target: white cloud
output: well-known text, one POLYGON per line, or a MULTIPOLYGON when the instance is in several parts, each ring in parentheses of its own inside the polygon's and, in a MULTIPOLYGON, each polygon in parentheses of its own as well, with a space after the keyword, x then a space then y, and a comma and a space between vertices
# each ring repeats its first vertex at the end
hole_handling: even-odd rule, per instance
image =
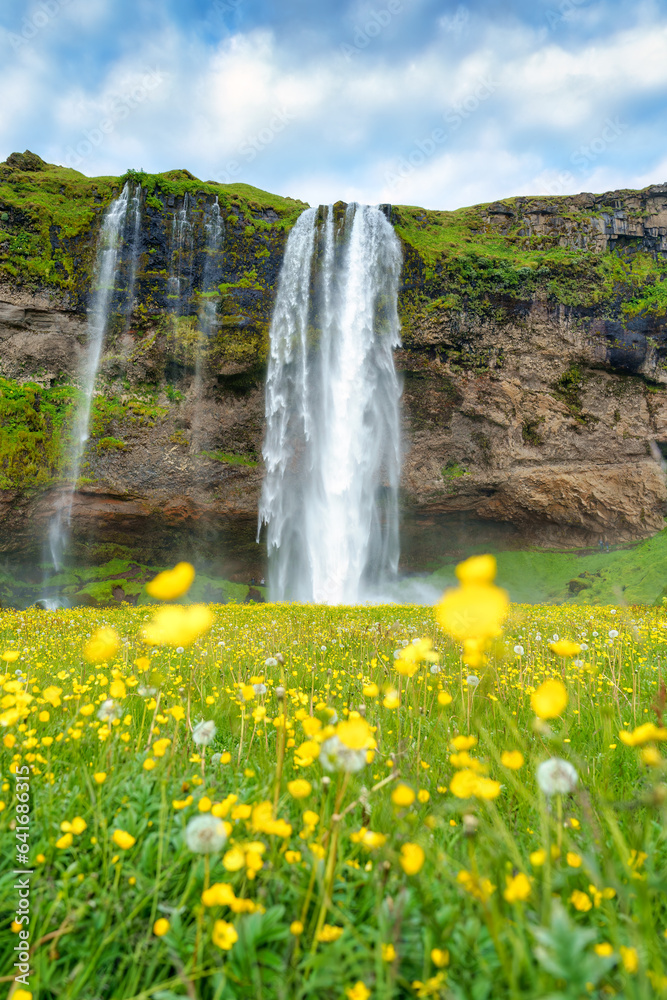
MULTIPOLYGON (((667 26, 650 20, 643 6, 641 23, 572 50, 558 33, 479 24, 477 48, 457 58, 449 25, 421 49, 383 60, 381 37, 347 62, 336 47, 297 59, 284 51, 268 28, 233 34, 213 47, 166 24, 138 38, 90 84, 81 77, 68 84, 59 74, 58 52, 45 46, 25 51, 0 71, 0 88, 12 97, 0 106, 0 138, 7 153, 17 142, 62 163, 73 148, 89 149, 77 167, 87 173, 120 173, 131 165, 156 171, 183 165, 204 179, 224 176, 235 163, 234 178, 314 202, 353 198, 373 202, 391 200, 444 208, 502 197, 556 183, 560 173, 571 173, 575 191, 608 181, 626 186, 645 176, 657 181, 667 162, 667 130, 655 127, 650 103, 667 89, 667 26), (598 136, 607 117, 627 114, 647 115, 649 140, 631 155, 630 125, 582 170, 571 163, 572 154, 598 136), (113 126, 96 146, 88 138, 110 116, 113 126), (149 71, 160 81, 155 87, 144 86, 149 71), (435 128, 448 135, 434 144, 430 137, 435 128), (655 167, 644 165, 648 141, 655 167), (406 176, 394 185, 386 177, 401 172, 406 176)), ((402 30, 398 17, 386 31, 402 30)), ((58 26, 59 33, 69 25, 69 14, 58 26)))

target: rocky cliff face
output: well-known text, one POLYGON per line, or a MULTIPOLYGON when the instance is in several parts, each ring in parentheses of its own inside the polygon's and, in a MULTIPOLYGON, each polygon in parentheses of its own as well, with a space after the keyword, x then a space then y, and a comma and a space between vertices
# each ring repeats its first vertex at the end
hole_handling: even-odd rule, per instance
MULTIPOLYGON (((91 559, 129 551, 160 562, 181 553, 224 551, 228 576, 262 575, 262 554, 253 541, 262 471, 263 383, 271 310, 287 233, 304 205, 247 187, 199 182, 185 171, 95 180, 17 153, 0 167, 0 549, 8 555, 35 554, 63 484, 68 429, 87 343, 86 307, 103 209, 127 180, 142 193, 140 241, 121 269, 93 407, 91 436, 73 509, 74 542, 91 559), (207 265, 206 218, 217 197, 221 212, 222 246, 214 290, 203 296, 201 277, 207 265), (175 224, 187 198, 191 229, 186 247, 176 245, 175 224)), ((659 454, 667 439, 667 185, 642 191, 543 199, 520 198, 445 214, 395 206, 390 213, 405 252, 400 304, 404 341, 395 361, 404 378, 404 545, 406 566, 415 568, 452 550, 462 523, 481 540, 504 532, 507 542, 567 547, 639 539, 662 529, 667 492, 659 454)))

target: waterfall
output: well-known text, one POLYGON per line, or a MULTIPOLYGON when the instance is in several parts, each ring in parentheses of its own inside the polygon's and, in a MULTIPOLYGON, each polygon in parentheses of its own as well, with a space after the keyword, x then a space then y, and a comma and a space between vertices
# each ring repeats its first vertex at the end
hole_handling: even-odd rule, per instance
MULTIPOLYGON (((88 347, 80 377, 82 394, 76 411, 72 433, 69 457, 69 484, 68 489, 49 525, 48 536, 51 559, 57 572, 62 566, 71 517, 72 505, 82 459, 89 434, 89 424, 95 383, 104 344, 111 304, 114 295, 123 231, 127 224, 128 218, 132 218, 136 234, 138 230, 137 215, 141 208, 136 194, 132 198, 128 181, 119 197, 109 205, 103 220, 96 257, 93 293, 88 314, 88 347)), ((129 286, 127 294, 131 303, 133 288, 129 286)), ((133 282, 136 265, 131 276, 133 282)))
POLYGON ((173 311, 176 317, 181 315, 183 308, 183 283, 187 278, 187 291, 190 292, 192 283, 191 278, 193 242, 193 227, 191 217, 191 212, 195 205, 194 199, 186 191, 181 209, 174 212, 172 224, 171 243, 171 263, 167 286, 168 294, 168 299, 175 300, 173 311))
POLYGON ((270 333, 270 352, 266 386, 266 433, 263 451, 266 468, 258 525, 266 524, 269 561, 269 588, 272 599, 312 601, 333 604, 372 599, 397 572, 399 547, 397 494, 400 474, 399 385, 393 362, 393 351, 400 343, 397 296, 401 264, 400 243, 385 216, 374 207, 349 205, 343 215, 332 207, 305 210, 288 237, 270 333))

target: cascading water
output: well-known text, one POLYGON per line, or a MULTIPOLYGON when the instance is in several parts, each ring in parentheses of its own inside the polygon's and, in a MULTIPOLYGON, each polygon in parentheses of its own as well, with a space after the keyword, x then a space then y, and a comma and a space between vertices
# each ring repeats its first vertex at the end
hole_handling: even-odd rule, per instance
POLYGON ((389 222, 376 207, 350 205, 341 217, 332 207, 304 211, 288 237, 270 334, 270 353, 266 387, 266 435, 263 450, 266 470, 258 525, 266 524, 269 559, 269 588, 272 599, 312 601, 332 604, 374 599, 397 572, 399 547, 397 493, 400 473, 399 386, 393 363, 393 351, 400 343, 397 296, 401 264, 400 244, 389 222))
POLYGON ((184 288, 189 293, 191 289, 192 281, 191 269, 192 263, 193 239, 192 211, 196 203, 186 191, 181 209, 174 213, 172 225, 171 244, 171 251, 172 255, 170 273, 168 279, 168 298, 172 303, 172 310, 177 317, 181 315, 183 308, 184 288))
MULTIPOLYGON (((75 416, 68 464, 69 468, 69 487, 49 525, 48 537, 51 559, 56 572, 61 568, 69 531, 74 493, 79 475, 82 458, 89 435, 89 425, 93 394, 107 327, 111 304, 114 293, 121 243, 121 237, 129 215, 138 212, 140 208, 126 183, 120 196, 110 205, 105 214, 101 230, 96 259, 94 291, 88 315, 88 348, 81 374, 81 398, 75 416)), ((131 301, 133 291, 130 287, 127 291, 131 301)), ((135 215, 132 222, 137 226, 135 215)))

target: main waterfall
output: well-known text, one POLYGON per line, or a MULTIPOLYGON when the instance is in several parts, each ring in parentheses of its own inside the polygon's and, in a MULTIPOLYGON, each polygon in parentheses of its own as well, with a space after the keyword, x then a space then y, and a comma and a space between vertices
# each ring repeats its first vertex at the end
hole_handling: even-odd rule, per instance
POLYGON ((305 210, 288 237, 270 333, 270 353, 266 386, 266 433, 263 452, 266 468, 258 525, 267 524, 270 597, 275 600, 297 600, 333 604, 374 599, 397 572, 399 548, 397 492, 400 472, 399 384, 393 364, 393 351, 400 343, 397 296, 402 259, 399 241, 383 213, 375 207, 352 205, 339 212, 339 206, 305 210))

